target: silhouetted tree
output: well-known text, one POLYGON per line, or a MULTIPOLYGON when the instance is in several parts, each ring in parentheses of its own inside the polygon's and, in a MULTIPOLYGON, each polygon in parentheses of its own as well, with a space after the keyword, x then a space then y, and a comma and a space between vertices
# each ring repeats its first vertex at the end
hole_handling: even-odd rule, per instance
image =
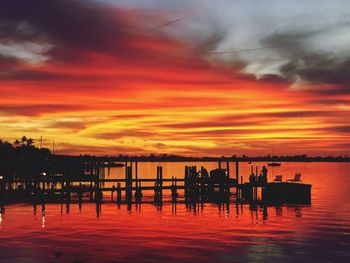
POLYGON ((0 140, 0 174, 3 176, 12 176, 15 174, 21 174, 26 176, 30 176, 39 172, 45 168, 48 164, 49 158, 51 155, 49 149, 44 148, 40 149, 34 146, 34 140, 25 136, 24 136, 19 140, 15 140, 13 144, 6 141, 0 140))

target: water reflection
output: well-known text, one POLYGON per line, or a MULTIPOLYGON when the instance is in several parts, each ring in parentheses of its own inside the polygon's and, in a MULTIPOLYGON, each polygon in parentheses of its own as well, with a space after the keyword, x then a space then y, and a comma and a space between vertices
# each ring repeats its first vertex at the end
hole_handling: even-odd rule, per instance
POLYGON ((283 210, 281 206, 276 206, 275 208, 276 212, 276 216, 282 216, 283 214, 283 210))
MULTIPOLYGON (((101 202, 89 201, 87 196, 80 204, 75 197, 70 204, 55 204, 49 203, 0 205, 0 244, 1 260, 13 262, 58 262, 55 253, 61 262, 81 261, 86 262, 200 262, 348 262, 350 241, 350 204, 348 197, 350 186, 348 178, 350 164, 308 164, 284 164, 280 167, 272 168, 279 174, 285 174, 283 170, 301 170, 305 179, 313 185, 313 205, 280 205, 272 206, 259 203, 236 203, 232 198, 230 202, 208 203, 185 203, 183 198, 177 198, 176 202, 172 202, 171 195, 167 194, 163 196, 162 202, 155 202, 152 195, 144 196, 141 204, 120 202, 110 202, 110 194, 101 202), (336 190, 328 188, 333 184, 336 190)), ((179 164, 170 164, 164 167, 164 177, 166 172, 172 176, 169 172, 179 164)), ((149 164, 151 170, 158 164, 149 164)), ((114 177, 112 168, 109 177, 114 177)))
POLYGON ((45 222, 46 224, 45 217, 45 205, 43 202, 42 207, 42 211, 41 216, 42 214, 41 227, 44 228, 45 228, 45 222))
MULTIPOLYGON (((6 227, 0 239, 4 239, 8 236, 16 244, 27 244, 22 235, 29 235, 34 242, 29 245, 32 249, 41 246, 40 240, 46 240, 52 251, 62 251, 62 258, 69 254, 72 249, 79 255, 86 253, 90 256, 96 252, 91 243, 103 254, 94 255, 94 261, 98 261, 99 257, 103 257, 103 261, 108 261, 112 257, 122 256, 118 261, 128 260, 126 255, 115 254, 106 244, 112 243, 128 251, 127 256, 135 249, 148 259, 155 253, 159 253, 161 261, 166 260, 162 255, 175 253, 173 248, 182 247, 181 254, 191 251, 195 253, 196 249, 209 251, 203 261, 241 260, 264 261, 268 259, 287 259, 286 245, 290 246, 290 242, 300 242, 300 246, 309 241, 304 239, 308 232, 309 226, 303 221, 297 224, 295 220, 303 219, 305 209, 310 217, 312 206, 271 206, 256 204, 239 204, 230 202, 222 203, 195 203, 187 204, 183 202, 163 202, 161 206, 153 203, 131 204, 119 204, 107 202, 97 203, 43 204, 41 208, 40 232, 38 228, 38 221, 32 219, 35 206, 31 206, 29 211, 26 206, 8 205, 6 212, 11 211, 4 219, 5 207, 1 208, 1 220, 0 225, 4 230, 4 220, 6 227), (73 240, 80 240, 81 245, 75 247, 73 240), (56 237, 63 243, 57 247, 56 237), (129 246, 122 244, 128 240, 129 246), (131 241, 136 247, 130 246, 131 241), (86 245, 82 240, 87 239, 86 245)), ((168 262, 176 262, 174 259, 168 262)))
MULTIPOLYGON (((251 216, 252 222, 258 222, 260 217, 263 221, 268 220, 268 210, 273 208, 275 211, 275 215, 280 217, 283 216, 283 210, 290 212, 294 212, 295 217, 302 217, 302 211, 303 207, 311 207, 306 205, 271 206, 260 204, 252 204, 232 203, 228 202, 215 204, 209 203, 194 203, 172 202, 167 203, 154 203, 153 205, 157 211, 162 212, 163 210, 163 206, 171 206, 171 215, 176 215, 177 213, 178 206, 185 207, 186 211, 194 215, 201 214, 209 206, 211 211, 213 207, 216 206, 217 214, 219 216, 223 216, 227 218, 233 215, 237 218, 245 212, 243 211, 249 211, 251 216), (234 209, 231 208, 233 205, 234 209)), ((122 207, 126 207, 127 211, 131 213, 135 212, 142 213, 141 206, 149 206, 150 204, 135 203, 135 204, 130 203, 122 204, 115 204, 116 209, 122 209, 122 207)), ((76 204, 60 204, 60 214, 63 215, 63 208, 65 205, 65 212, 68 216, 70 213, 71 206, 78 206, 78 210, 80 213, 84 213, 83 209, 84 205, 88 206, 92 203, 78 203, 76 204)), ((95 212, 96 218, 100 218, 104 205, 110 207, 109 203, 95 202, 95 212)), ((43 203, 41 208, 42 226, 45 227, 46 205, 43 203)), ((1 207, 0 219, 3 220, 3 215, 5 212, 5 207, 1 207)), ((37 205, 33 204, 33 215, 36 215, 37 211, 37 205)))

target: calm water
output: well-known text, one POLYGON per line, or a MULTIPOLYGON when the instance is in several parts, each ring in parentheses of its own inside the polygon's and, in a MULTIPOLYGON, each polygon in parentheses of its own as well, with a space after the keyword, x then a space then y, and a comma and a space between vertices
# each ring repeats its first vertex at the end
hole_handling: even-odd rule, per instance
MULTIPOLYGON (((269 168, 269 180, 278 174, 283 174, 284 179, 292 178, 295 172, 301 172, 303 181, 312 184, 312 206, 287 206, 252 209, 248 205, 238 206, 234 203, 229 205, 205 204, 201 207, 188 208, 180 202, 175 206, 170 203, 164 203, 162 207, 156 207, 152 204, 132 205, 131 210, 125 205, 119 206, 106 202, 100 208, 92 203, 83 203, 81 210, 77 204, 71 204, 68 209, 66 205, 54 204, 47 204, 44 212, 39 205, 35 212, 32 205, 18 204, 2 207, 0 221, 0 262, 71 262, 75 261, 94 262, 226 262, 350 262, 350 163, 283 163, 281 167, 269 168)), ((163 164, 164 177, 174 176, 183 177, 184 163, 163 164)), ((157 163, 139 164, 139 176, 151 178, 155 177, 157 163)), ((124 168, 113 168, 105 178, 123 178, 124 168)), ((240 173, 246 179, 250 169, 249 164, 241 164, 240 173)), ((208 170, 217 167, 216 163, 206 163, 208 170)), ((231 166, 232 176, 235 168, 231 166)))

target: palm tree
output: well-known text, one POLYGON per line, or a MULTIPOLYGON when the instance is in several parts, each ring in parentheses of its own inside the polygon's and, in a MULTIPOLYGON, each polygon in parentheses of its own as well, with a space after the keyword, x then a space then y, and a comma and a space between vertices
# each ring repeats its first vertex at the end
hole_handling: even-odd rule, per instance
POLYGON ((21 144, 24 145, 27 141, 27 137, 25 136, 24 135, 21 139, 21 144))
POLYGON ((18 139, 16 141, 15 139, 14 145, 17 147, 19 147, 21 143, 20 142, 18 139))
POLYGON ((30 138, 28 139, 27 140, 27 146, 32 146, 34 142, 35 141, 31 138, 30 138))

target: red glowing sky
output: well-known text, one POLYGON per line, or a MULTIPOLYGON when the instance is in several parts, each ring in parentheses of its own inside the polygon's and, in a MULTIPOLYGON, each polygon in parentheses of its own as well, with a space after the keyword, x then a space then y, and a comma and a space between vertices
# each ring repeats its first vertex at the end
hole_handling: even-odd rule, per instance
MULTIPOLYGON (((300 27, 291 29, 278 21, 261 36, 255 34, 256 44, 247 46, 234 39, 242 39, 255 30, 250 26, 238 28, 231 33, 215 13, 208 15, 201 9, 179 6, 163 6, 155 1, 145 6, 130 1, 130 5, 121 5, 118 1, 106 3, 87 1, 73 1, 5 0, 0 5, 0 138, 10 140, 23 135, 37 139, 43 136, 45 145, 49 148, 54 139, 58 153, 67 154, 93 153, 98 154, 126 154, 169 153, 195 155, 270 154, 273 147, 276 154, 289 154, 332 155, 350 153, 349 135, 350 129, 350 93, 348 87, 350 64, 343 49, 338 49, 343 55, 327 52, 326 47, 316 48, 314 43, 327 36, 303 32, 300 27)), ((259 15, 250 16, 251 25, 259 25, 259 15)), ((296 7, 294 11, 295 19, 302 13, 296 7)), ((252 8, 242 4, 242 8, 247 12, 252 8)), ((335 26, 339 22, 331 20, 335 26)), ((336 34, 333 29, 328 34, 336 34)), ((327 27, 321 23, 319 27, 327 27)))

